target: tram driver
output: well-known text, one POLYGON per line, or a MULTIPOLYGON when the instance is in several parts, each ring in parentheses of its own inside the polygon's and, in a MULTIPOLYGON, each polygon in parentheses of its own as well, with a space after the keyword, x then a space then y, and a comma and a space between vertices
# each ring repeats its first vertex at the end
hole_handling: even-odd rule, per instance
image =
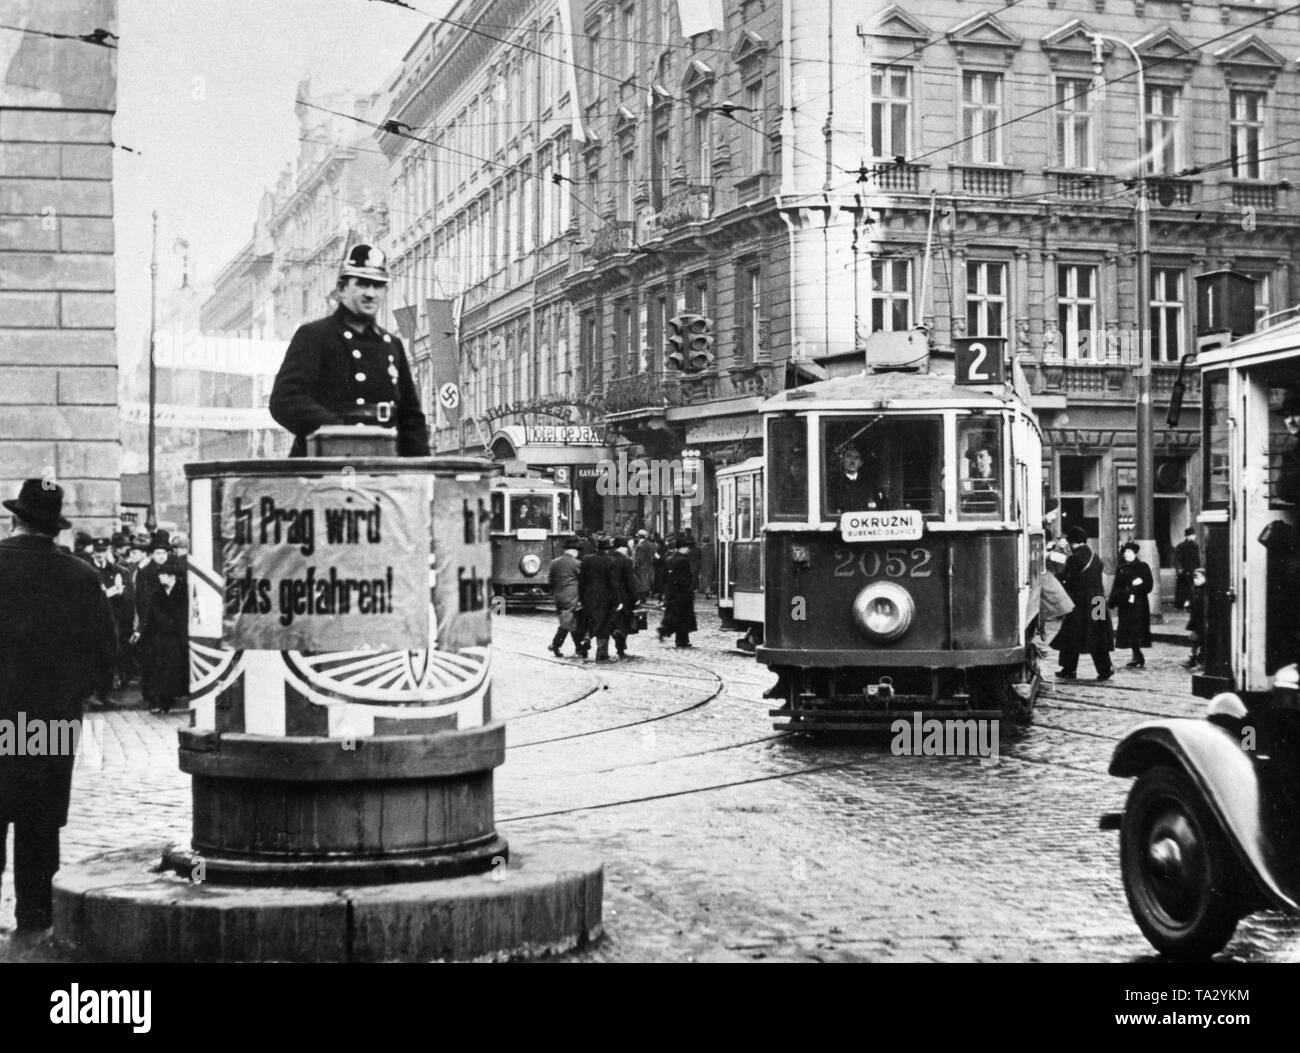
POLYGON ((885 496, 866 475, 863 454, 858 446, 849 443, 838 450, 838 468, 833 470, 827 486, 828 502, 831 511, 837 513, 881 509, 886 507, 885 496))
POLYGON ((967 455, 968 473, 963 487, 962 502, 963 510, 973 512, 997 510, 999 488, 997 476, 997 457, 994 447, 986 442, 969 447, 967 455))

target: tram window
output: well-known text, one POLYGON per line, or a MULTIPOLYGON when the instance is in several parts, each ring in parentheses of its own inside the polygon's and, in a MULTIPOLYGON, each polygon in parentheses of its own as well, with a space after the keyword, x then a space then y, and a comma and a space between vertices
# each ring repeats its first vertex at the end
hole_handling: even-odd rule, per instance
POLYGON ((756 474, 753 478, 754 494, 753 509, 754 507, 753 537, 759 537, 764 520, 763 483, 761 474, 756 474))
POLYGON ((753 476, 739 476, 736 481, 736 490, 735 535, 733 540, 738 541, 750 540, 753 536, 753 476))
POLYGON ((805 521, 808 516, 808 463, 806 441, 806 418, 799 417, 773 420, 769 425, 768 446, 770 465, 770 497, 772 502, 770 518, 791 521, 805 521))
POLYGON ((823 515, 834 516, 843 512, 873 509, 913 509, 932 519, 942 516, 942 421, 936 417, 893 417, 877 414, 869 416, 838 418, 824 422, 823 443, 824 486, 823 491, 823 515))
POLYGON ((517 495, 511 497, 511 521, 513 529, 529 528, 552 530, 551 502, 548 495, 517 495))
POLYGON ((1230 471, 1227 372, 1220 372, 1206 375, 1203 386, 1204 438, 1204 508, 1227 508, 1230 490, 1230 471))
POLYGON ((980 418, 958 420, 957 437, 957 451, 959 474, 959 516, 965 519, 994 519, 1001 518, 1005 488, 1001 479, 1002 453, 998 423, 980 418))
POLYGON ((1269 485, 1270 505, 1300 505, 1300 378, 1293 383, 1287 377, 1287 382, 1271 384, 1269 400, 1269 485))
POLYGON ((572 521, 570 493, 561 492, 557 494, 557 532, 566 533, 570 531, 572 521))
POLYGON ((493 492, 490 497, 491 505, 491 530, 495 532, 505 532, 505 514, 504 495, 499 492, 493 492))

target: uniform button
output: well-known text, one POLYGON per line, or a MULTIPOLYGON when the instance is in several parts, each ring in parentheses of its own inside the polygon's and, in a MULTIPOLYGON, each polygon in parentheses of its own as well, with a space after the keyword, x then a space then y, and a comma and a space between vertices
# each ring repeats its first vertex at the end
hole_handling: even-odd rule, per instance
POLYGON ((394 363, 395 361, 394 356, 391 354, 388 355, 388 360, 390 364, 394 363))
POLYGON ((351 339, 353 334, 349 330, 344 330, 343 335, 346 339, 351 339))
POLYGON ((366 379, 366 374, 361 372, 355 373, 354 379, 358 382, 364 382, 366 379))
POLYGON ((391 339, 392 339, 390 335, 385 334, 383 338, 385 343, 391 343, 391 339))
POLYGON ((365 398, 357 398, 355 401, 357 405, 365 405, 365 398))
POLYGON ((363 356, 359 349, 354 349, 352 353, 354 358, 359 359, 363 356))

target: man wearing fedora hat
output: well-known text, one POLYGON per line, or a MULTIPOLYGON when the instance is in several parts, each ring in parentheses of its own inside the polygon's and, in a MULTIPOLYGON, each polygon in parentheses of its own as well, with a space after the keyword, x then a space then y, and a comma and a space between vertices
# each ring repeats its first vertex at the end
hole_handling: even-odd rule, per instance
POLYGON ((356 245, 343 263, 337 286, 338 307, 332 316, 302 325, 293 336, 273 387, 269 408, 275 420, 296 436, 289 456, 306 456, 308 435, 325 425, 371 424, 395 429, 399 456, 427 456, 430 450, 427 424, 400 339, 380 328, 376 321, 389 278, 384 253, 370 246, 356 245))
MULTIPOLYGON (((81 720, 88 696, 111 685, 117 639, 110 606, 95 570, 84 561, 58 549, 54 539, 71 525, 62 515, 63 490, 45 479, 25 480, 17 498, 2 501, 13 517, 13 536, 0 541, 0 717, 10 728, 24 721, 29 728, 44 722, 81 720)), ((18 754, 0 752, 0 876, 6 864, 5 845, 10 824, 14 826, 14 880, 18 934, 39 934, 52 922, 52 879, 59 866, 59 831, 67 819, 75 755, 18 754)))
POLYGON ((1059 652, 1061 666, 1057 673, 1059 679, 1076 679, 1079 656, 1087 652, 1093 660, 1098 682, 1108 680, 1114 674, 1110 654, 1114 646, 1113 631, 1108 608, 1101 561, 1089 547, 1087 533, 1081 526, 1072 526, 1066 535, 1072 551, 1059 575, 1060 581, 1075 606, 1064 617, 1059 631, 1050 643, 1059 652))

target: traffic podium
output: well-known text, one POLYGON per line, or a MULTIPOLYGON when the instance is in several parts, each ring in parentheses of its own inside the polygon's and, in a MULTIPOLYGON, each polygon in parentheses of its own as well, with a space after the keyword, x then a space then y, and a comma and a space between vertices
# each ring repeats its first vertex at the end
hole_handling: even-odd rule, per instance
POLYGON ((419 960, 513 956, 572 948, 600 934, 600 864, 530 850, 526 867, 515 864, 493 821, 493 774, 505 756, 505 728, 491 713, 490 462, 473 459, 360 456, 189 464, 192 551, 189 559, 192 727, 180 731, 179 766, 192 777, 192 843, 157 851, 125 849, 61 871, 56 882, 55 938, 88 956, 127 960, 419 960))

